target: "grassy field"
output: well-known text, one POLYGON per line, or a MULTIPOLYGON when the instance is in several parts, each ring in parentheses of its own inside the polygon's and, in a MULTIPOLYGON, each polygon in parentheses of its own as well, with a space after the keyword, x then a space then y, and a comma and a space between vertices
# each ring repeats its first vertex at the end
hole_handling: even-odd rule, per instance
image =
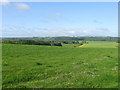
POLYGON ((63 47, 51 46, 28 45, 24 45, 4 44, 2 47, 2 51, 3 51, 2 55, 3 63, 3 88, 114 88, 118 87, 118 50, 116 46, 117 44, 113 42, 89 42, 88 45, 80 47, 74 47, 71 45, 63 45, 63 47))
POLYGON ((83 47, 88 48, 86 47, 95 48, 114 48, 118 47, 118 43, 105 41, 88 41, 88 44, 84 44, 84 45, 78 47, 83 47))

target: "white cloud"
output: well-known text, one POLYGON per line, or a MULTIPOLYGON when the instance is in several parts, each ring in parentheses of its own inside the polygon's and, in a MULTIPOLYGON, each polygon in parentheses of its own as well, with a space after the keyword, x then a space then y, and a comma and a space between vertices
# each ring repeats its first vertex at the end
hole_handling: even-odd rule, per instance
POLYGON ((82 28, 78 27, 80 28, 68 27, 58 27, 60 26, 56 27, 58 26, 47 27, 47 26, 42 28, 40 27, 29 27, 29 28, 27 27, 15 25, 11 26, 5 27, 2 29, 4 29, 3 36, 26 36, 30 37, 28 36, 33 37, 33 36, 35 37, 39 37, 52 36, 50 37, 57 36, 117 36, 117 32, 112 32, 111 34, 111 30, 110 32, 109 28, 101 27, 92 29, 88 28, 82 28))
POLYGON ((96 28, 96 30, 105 31, 105 32, 110 30, 107 28, 99 27, 101 28, 96 28))
POLYGON ((30 8, 30 6, 24 3, 15 3, 14 7, 17 9, 22 10, 29 10, 30 8))
POLYGON ((71 30, 69 31, 67 32, 71 34, 77 33, 73 30, 71 30))
POLYGON ((30 6, 28 4, 24 3, 13 3, 15 4, 9 2, 11 1, 8 0, 0 0, 0 4, 6 6, 11 5, 9 6, 14 6, 12 7, 20 10, 29 10, 30 8, 30 6))
POLYGON ((1 4, 6 6, 7 5, 9 4, 9 0, 0 0, 0 2, 1 4))

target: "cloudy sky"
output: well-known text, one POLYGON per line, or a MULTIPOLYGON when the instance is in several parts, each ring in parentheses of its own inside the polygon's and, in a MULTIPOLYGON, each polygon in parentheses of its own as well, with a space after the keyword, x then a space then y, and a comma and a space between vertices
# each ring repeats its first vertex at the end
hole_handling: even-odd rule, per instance
POLYGON ((0 14, 0 16, 2 15, 3 22, 2 23, 3 27, 2 28, 2 33, 3 37, 33 37, 60 36, 117 36, 118 32, 118 3, 116 2, 25 2, 27 3, 23 2, 15 3, 11 2, 11 3, 6 0, 5 0, 6 2, 2 3, 2 14, 0 14))

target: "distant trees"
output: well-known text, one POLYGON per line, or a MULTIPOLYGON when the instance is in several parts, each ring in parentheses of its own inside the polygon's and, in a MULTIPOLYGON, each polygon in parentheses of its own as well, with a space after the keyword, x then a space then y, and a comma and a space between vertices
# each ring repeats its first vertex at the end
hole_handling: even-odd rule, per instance
POLYGON ((86 41, 82 41, 79 43, 79 47, 80 46, 84 44, 88 44, 88 42, 86 41))
POLYGON ((79 44, 79 41, 75 41, 71 40, 73 41, 58 41, 64 44, 79 44))
POLYGON ((118 37, 117 43, 120 43, 120 37, 118 37))
POLYGON ((79 41, 72 41, 72 44, 79 44, 79 41))
POLYGON ((9 44, 16 44, 16 41, 10 40, 4 40, 6 41, 2 41, 2 43, 9 44))
POLYGON ((10 40, 6 40, 1 43, 8 44, 21 44, 34 45, 42 45, 55 46, 61 46, 63 45, 59 42, 53 42, 41 41, 27 40, 22 40, 16 41, 10 40))
POLYGON ((62 46, 62 44, 75 44, 79 46, 84 44, 87 43, 88 43, 88 42, 84 40, 82 41, 73 41, 75 40, 69 41, 49 41, 35 40, 5 40, 3 41, 2 42, 2 43, 11 44, 21 44, 34 45, 42 45, 55 46, 62 46))
MULTIPOLYGON (((118 37, 94 37, 90 36, 86 37, 66 37, 62 36, 64 37, 28 37, 14 38, 2 38, 2 41, 7 40, 33 40, 38 41, 36 40, 47 41, 58 41, 56 42, 61 41, 65 41, 69 42, 70 40, 70 42, 73 41, 116 41, 117 43, 118 37)), ((66 43, 66 42, 65 42, 65 43, 66 43)))
POLYGON ((63 44, 68 44, 70 43, 66 41, 62 41, 63 44))

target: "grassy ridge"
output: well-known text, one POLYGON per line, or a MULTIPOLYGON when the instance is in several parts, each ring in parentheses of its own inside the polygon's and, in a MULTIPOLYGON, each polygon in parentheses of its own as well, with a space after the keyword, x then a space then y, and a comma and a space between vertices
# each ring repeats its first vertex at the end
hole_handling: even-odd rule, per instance
POLYGON ((117 79, 118 81, 118 69, 117 48, 75 48, 71 47, 67 48, 65 47, 47 46, 27 45, 18 45, 4 44, 3 47, 3 75, 3 87, 26 88, 24 87, 31 88, 81 88, 114 88, 118 86, 117 79))

